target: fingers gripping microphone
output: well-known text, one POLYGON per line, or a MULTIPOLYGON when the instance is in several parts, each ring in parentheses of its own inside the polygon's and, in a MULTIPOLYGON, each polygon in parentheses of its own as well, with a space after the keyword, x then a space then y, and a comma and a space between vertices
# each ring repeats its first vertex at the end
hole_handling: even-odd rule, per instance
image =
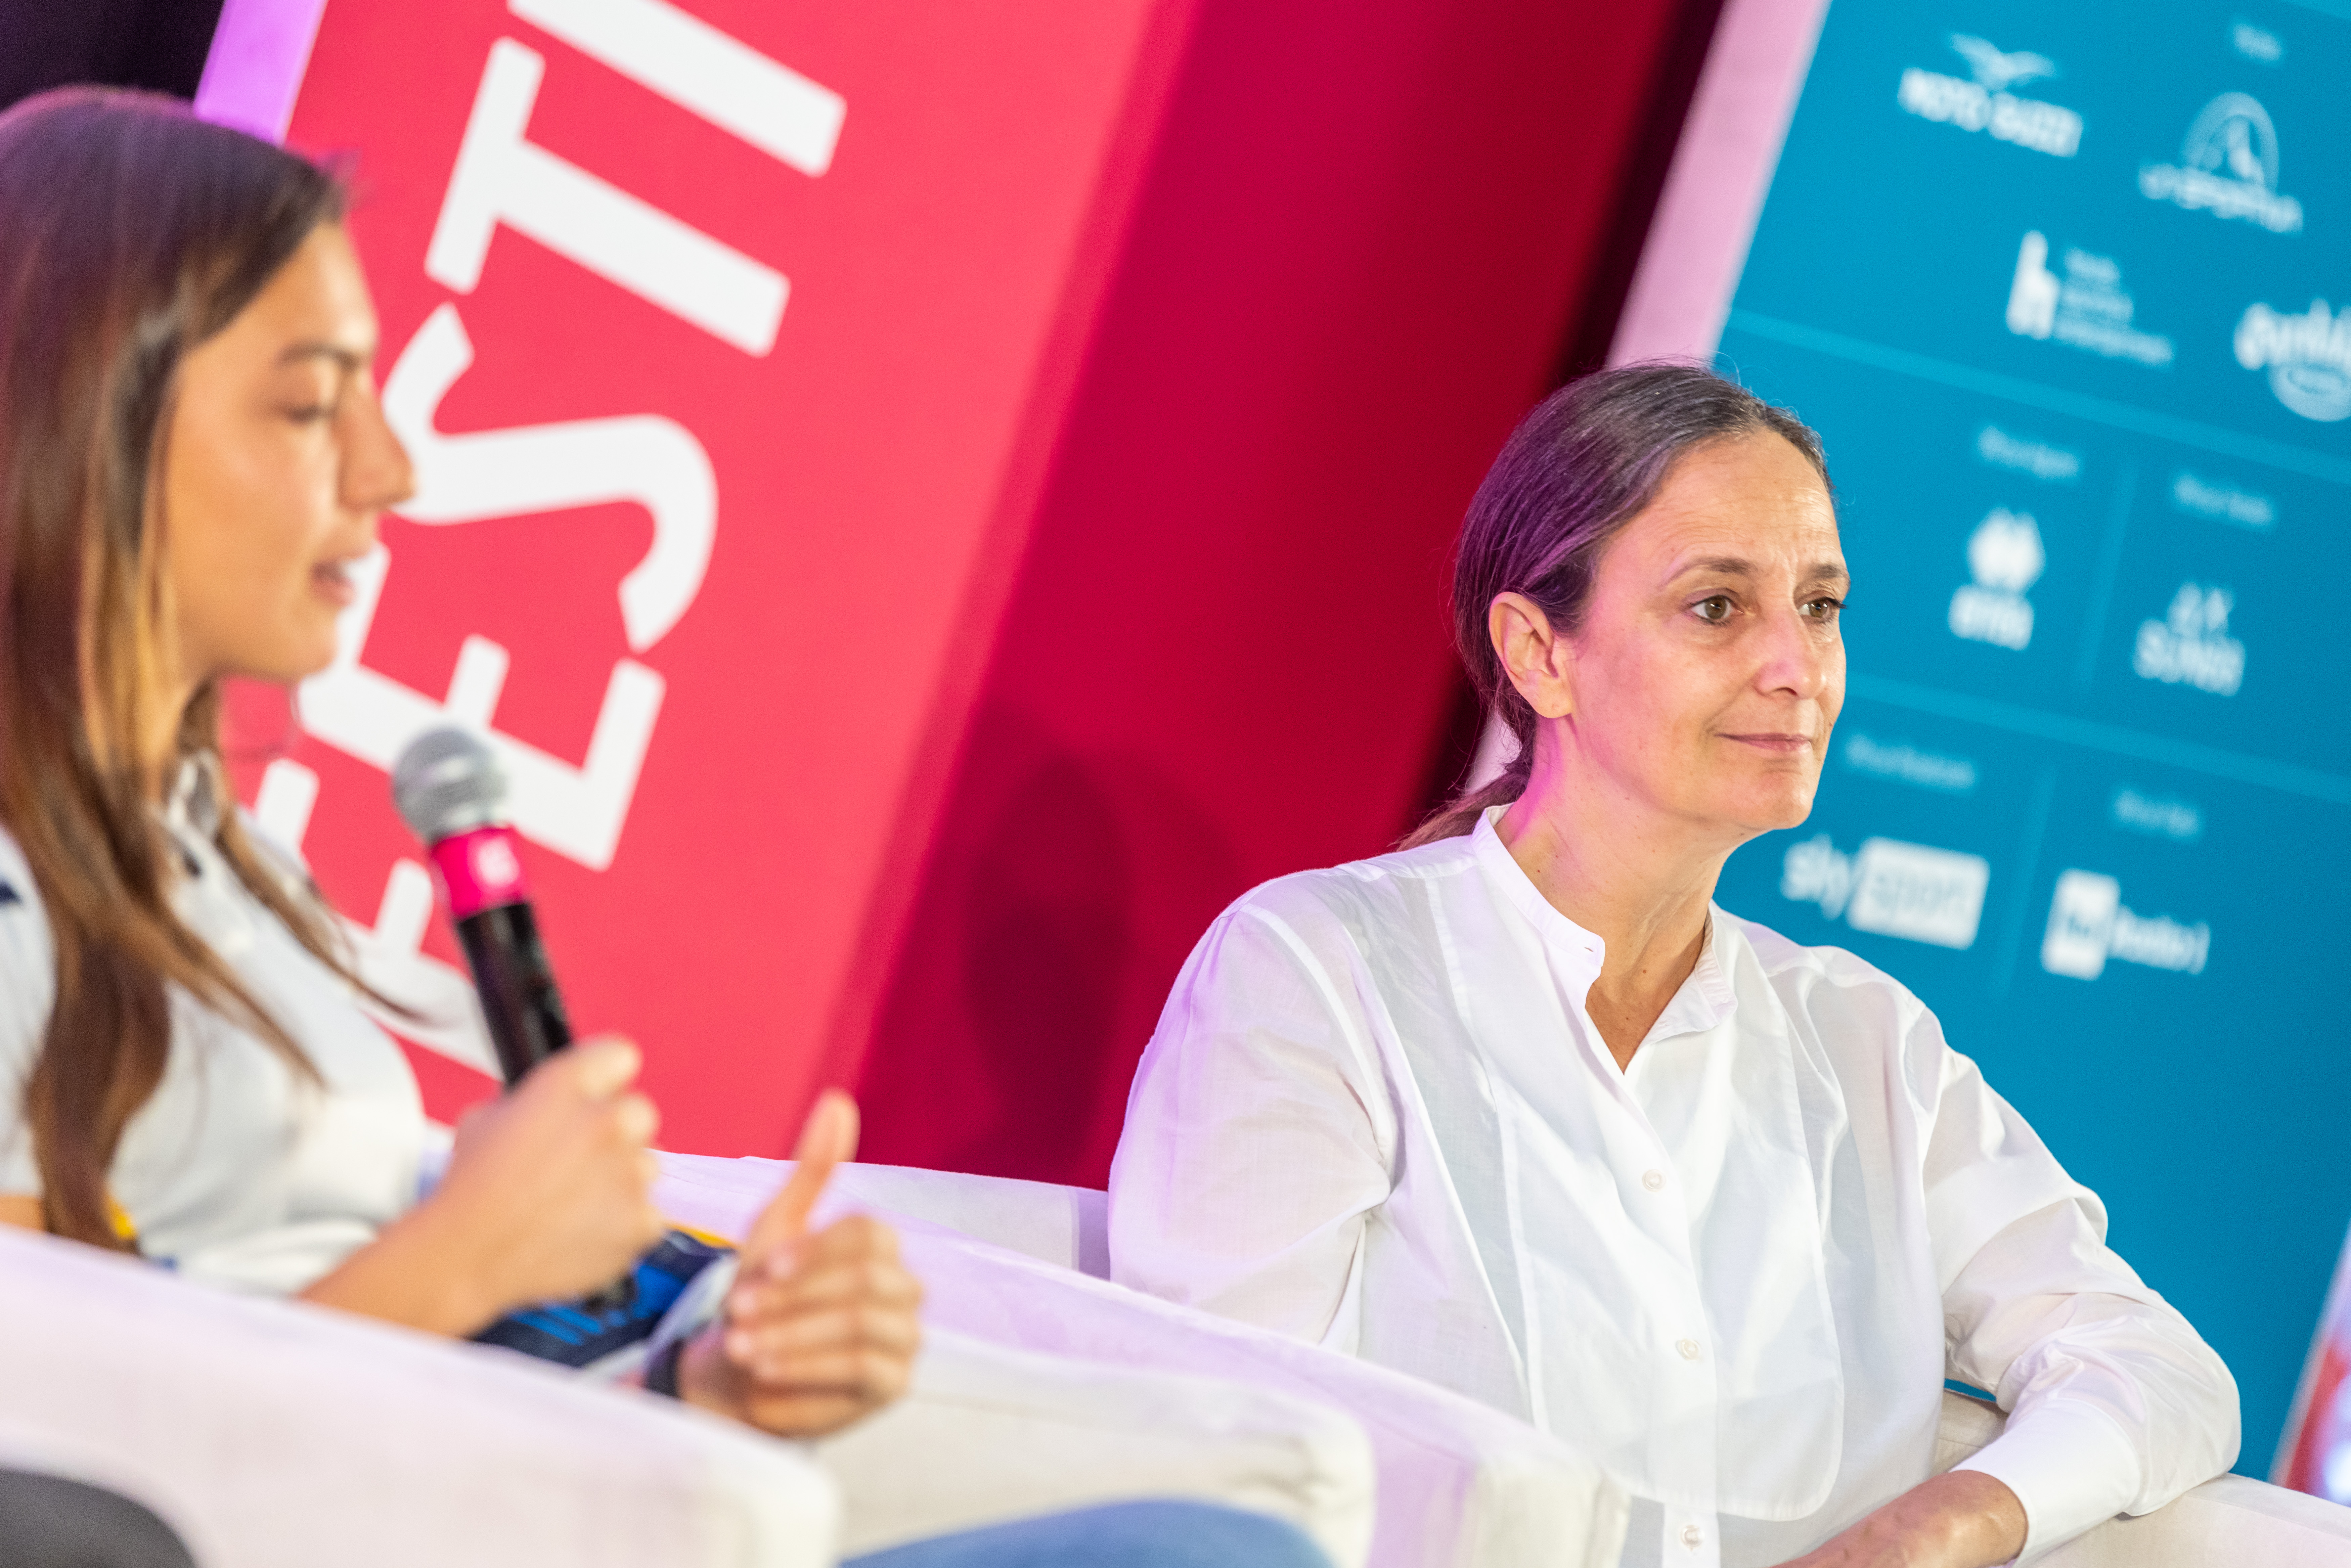
MULTIPOLYGON (((476 737, 456 727, 427 730, 406 746, 392 768, 392 794, 402 818, 427 848, 436 883, 466 956, 506 1082, 510 1088, 540 1061, 572 1043, 572 1033, 528 898, 515 833, 503 816, 507 782, 493 752, 476 737)), ((578 1366, 642 1340, 653 1332, 662 1311, 718 1252, 692 1236, 674 1231, 616 1283, 583 1298, 575 1305, 594 1315, 599 1329, 584 1340, 570 1331, 551 1337, 532 1313, 504 1318, 475 1338, 578 1366)))
POLYGON ((392 774, 392 793, 399 813, 425 846, 446 908, 468 961, 506 1082, 511 1086, 542 1059, 572 1042, 571 1030, 528 898, 516 835, 503 816, 507 783, 495 756, 479 737, 450 727, 428 731, 411 742, 397 759, 392 774))

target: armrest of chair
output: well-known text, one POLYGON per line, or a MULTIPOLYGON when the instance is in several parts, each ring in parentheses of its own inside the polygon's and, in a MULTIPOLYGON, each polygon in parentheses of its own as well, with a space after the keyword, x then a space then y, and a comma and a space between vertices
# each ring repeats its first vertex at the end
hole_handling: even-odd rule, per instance
POLYGON ((1283 1394, 1222 1381, 1089 1364, 995 1345, 933 1327, 907 1396, 817 1448, 818 1458, 839 1481, 845 1504, 844 1554, 862 1553, 924 1537, 1103 1503, 1148 1498, 1212 1501, 1285 1519, 1318 1542, 1336 1568, 1356 1568, 1365 1561, 1374 1518, 1374 1460, 1363 1432, 1339 1410, 1283 1394))
POLYGON ((320 1309, 221 1294, 138 1262, 44 1236, 0 1230, 0 1460, 114 1488, 149 1505, 185 1538, 200 1562, 251 1568, 646 1568, 647 1563, 818 1568, 834 1562, 840 1508, 831 1481, 798 1449, 653 1397, 598 1386, 504 1352, 439 1340, 320 1309))
MULTIPOLYGON (((1100 1279, 1109 1275, 1105 1192, 1039 1182, 852 1162, 838 1168, 830 1186, 838 1201, 941 1228, 1100 1279)), ((789 1161, 664 1154, 660 1156, 666 1190, 691 1208, 698 1197, 732 1214, 739 1207, 744 1194, 771 1192, 794 1168, 789 1161)))
MULTIPOLYGON (((874 1202, 864 1205, 898 1224, 910 1266, 925 1281, 927 1323, 994 1345, 1089 1364, 1071 1388, 1078 1396, 1118 1370, 1164 1374, 1287 1395, 1344 1411, 1370 1439, 1376 1468, 1377 1504, 1368 1560, 1380 1567, 1593 1568, 1615 1563, 1626 1522, 1626 1499, 1594 1466, 1563 1444, 1496 1410, 1396 1373, 1143 1295, 1033 1257, 987 1245, 874 1202)), ((682 1169, 668 1156, 658 1198, 675 1218, 724 1234, 739 1234, 789 1168, 768 1161, 697 1161, 682 1169)), ((860 1511, 860 1479, 845 1475, 852 1519, 860 1511)), ((941 1184, 973 1179, 930 1172, 941 1184)))
MULTIPOLYGON (((2117 1517, 2036 1560, 2049 1568, 2232 1568, 2258 1563, 2262 1568, 2351 1568, 2351 1511, 2316 1498, 2236 1475, 2224 1475, 2199 1485, 2159 1510, 2137 1518, 2117 1517)), ((1935 1468, 1945 1470, 1989 1443, 2003 1428, 2005 1417, 1994 1406, 1946 1392, 1935 1468)))

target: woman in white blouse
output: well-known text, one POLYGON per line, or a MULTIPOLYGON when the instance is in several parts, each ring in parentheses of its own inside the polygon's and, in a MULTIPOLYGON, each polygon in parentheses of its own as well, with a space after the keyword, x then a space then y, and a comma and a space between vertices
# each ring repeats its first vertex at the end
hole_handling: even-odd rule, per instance
POLYGON ((1456 637, 1479 690, 1520 743, 1506 774, 1429 822, 1399 853, 1266 883, 1221 915, 1190 956, 1137 1073, 1111 1185, 1112 1267, 1123 1282, 1418 1375, 1519 1415, 1590 1451, 1635 1499, 1625 1563, 1974 1566, 2039 1552, 2118 1512, 2146 1512, 2233 1463, 2239 1438, 2234 1382, 2189 1324, 2104 1244, 2105 1215, 1900 983, 1840 949, 1802 947, 1710 903, 1721 865, 1740 842, 1806 819, 1844 687, 1839 616, 1848 583, 1820 441, 1795 418, 1701 369, 1660 364, 1602 372, 1554 394, 1517 430, 1470 507, 1455 561, 1456 637), (1955 1471, 1929 1477, 1945 1377, 1997 1391, 2006 1433, 1955 1471))

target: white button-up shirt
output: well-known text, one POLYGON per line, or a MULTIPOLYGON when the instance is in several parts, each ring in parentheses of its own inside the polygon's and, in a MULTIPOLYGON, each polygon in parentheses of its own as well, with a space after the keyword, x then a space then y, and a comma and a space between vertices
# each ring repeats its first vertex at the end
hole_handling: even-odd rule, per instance
POLYGON ((2145 1512, 2233 1463, 2239 1437, 2234 1381, 2189 1324, 2104 1244, 2105 1216, 1904 987, 1841 949, 1807 948, 1715 909, 1698 965, 1621 1071, 1584 1009, 1604 947, 1545 901, 1493 831, 1495 810, 1469 836, 1264 885, 1223 915, 1187 961, 1138 1071, 1111 1182, 1113 1275, 1154 1294, 1270 1327, 1429 1379, 1522 1416, 1590 1452, 1636 1500, 1626 1563, 1771 1564, 1796 1556, 1928 1475, 1945 1377, 1998 1391, 2007 1431, 1968 1463, 2013 1488, 2029 1518, 2031 1556, 2119 1511, 2145 1512))
MULTIPOLYGON (((168 991, 172 1032, 162 1081, 128 1123, 109 1174, 109 1193, 136 1228, 143 1254, 208 1283, 260 1293, 296 1293, 318 1281, 416 1201, 431 1144, 416 1082, 400 1047, 362 1012, 350 987, 316 959, 236 877, 218 851, 210 770, 193 762, 183 768, 162 820, 181 862, 172 885, 175 912, 299 1046, 317 1074, 302 1075, 262 1040, 174 986, 168 991)), ((37 889, 14 838, 0 830, 0 1193, 37 1197, 42 1187, 23 1106, 23 1087, 43 1049, 57 983, 54 943, 37 889)), ((295 865, 287 853, 261 844, 263 852, 295 865)))

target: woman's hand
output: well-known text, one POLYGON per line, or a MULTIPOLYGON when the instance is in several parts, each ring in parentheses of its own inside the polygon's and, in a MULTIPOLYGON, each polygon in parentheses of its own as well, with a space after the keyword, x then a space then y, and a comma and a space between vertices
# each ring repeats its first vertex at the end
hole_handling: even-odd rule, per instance
POLYGON ((470 1334, 515 1306, 590 1291, 611 1283, 663 1235, 664 1222, 649 1194, 658 1166, 648 1146, 659 1119, 651 1103, 630 1088, 642 1064, 640 1051, 626 1040, 603 1037, 542 1061, 512 1092, 462 1117, 449 1168, 434 1195, 304 1294, 309 1300, 448 1334, 470 1334))
POLYGON ((800 1138, 794 1176, 754 1226, 723 1313, 687 1347, 680 1362, 679 1391, 688 1401, 781 1436, 809 1438, 834 1431, 880 1408, 905 1391, 920 1341, 921 1283, 900 1262, 896 1237, 887 1226, 868 1217, 846 1218, 812 1237, 806 1235, 807 1217, 835 1166, 853 1155, 858 1132, 855 1106, 845 1094, 828 1090, 812 1111, 800 1138))
POLYGON ((1980 1471, 1954 1470, 1934 1477, 1897 1497, 1809 1554, 1785 1564, 1783 1568, 1987 1568, 2011 1561, 2025 1545, 2028 1523, 2021 1503, 2008 1485, 1980 1471))

